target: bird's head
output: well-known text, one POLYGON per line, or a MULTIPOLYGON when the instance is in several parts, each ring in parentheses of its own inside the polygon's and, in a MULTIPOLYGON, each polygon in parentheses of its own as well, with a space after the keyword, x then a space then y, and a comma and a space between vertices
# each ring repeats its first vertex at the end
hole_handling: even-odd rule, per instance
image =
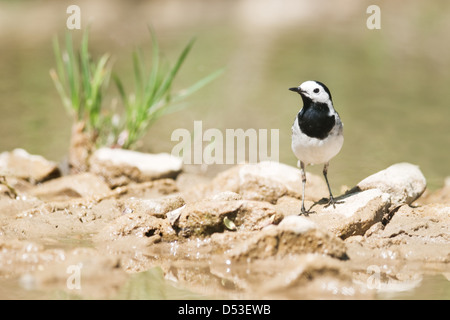
POLYGON ((304 101, 309 100, 313 102, 322 103, 327 103, 332 100, 331 94, 329 90, 322 82, 309 80, 304 82, 298 87, 289 88, 289 90, 299 93, 304 101))

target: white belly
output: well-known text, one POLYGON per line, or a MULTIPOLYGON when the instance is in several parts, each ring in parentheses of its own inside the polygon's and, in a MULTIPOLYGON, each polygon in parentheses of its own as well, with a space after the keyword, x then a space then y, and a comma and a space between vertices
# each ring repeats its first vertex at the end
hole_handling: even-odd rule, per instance
POLYGON ((329 161, 338 154, 342 147, 344 140, 341 130, 333 130, 328 137, 322 140, 316 138, 312 138, 302 133, 299 129, 297 118, 294 123, 292 134, 292 149, 296 157, 306 165, 311 164, 321 164, 329 161))

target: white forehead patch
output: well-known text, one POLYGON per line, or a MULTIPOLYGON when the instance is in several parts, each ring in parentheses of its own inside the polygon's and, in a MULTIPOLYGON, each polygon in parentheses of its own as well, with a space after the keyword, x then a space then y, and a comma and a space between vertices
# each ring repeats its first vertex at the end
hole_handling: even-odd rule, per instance
POLYGON ((330 96, 329 95, 322 85, 314 81, 304 81, 299 87, 304 95, 308 96, 310 98, 314 101, 322 103, 326 103, 330 100, 330 96))

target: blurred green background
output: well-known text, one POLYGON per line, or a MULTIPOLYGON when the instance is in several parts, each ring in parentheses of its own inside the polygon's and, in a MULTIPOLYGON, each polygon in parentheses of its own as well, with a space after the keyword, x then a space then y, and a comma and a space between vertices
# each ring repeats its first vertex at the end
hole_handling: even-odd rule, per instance
MULTIPOLYGON (((419 165, 426 177, 431 190, 440 187, 449 174, 450 150, 450 3, 446 1, 375 1, 381 7, 381 30, 368 30, 366 8, 374 1, 241 0, 231 1, 210 0, 106 1, 0 1, 0 152, 19 147, 56 161, 64 160, 68 152, 71 122, 50 79, 49 70, 56 65, 52 49, 52 36, 59 35, 61 40, 66 31, 67 7, 75 3, 81 7, 81 30, 72 31, 77 45, 85 27, 90 26, 90 47, 95 58, 108 51, 113 56, 114 70, 133 83, 131 51, 139 45, 150 57, 150 36, 146 25, 154 26, 161 48, 168 61, 174 62, 181 50, 194 35, 198 39, 174 83, 175 88, 184 88, 217 69, 226 66, 225 74, 187 100, 188 108, 160 119, 148 132, 139 149, 152 152, 170 152, 177 142, 171 141, 171 133, 178 128, 193 130, 194 120, 203 120, 203 129, 280 129, 280 161, 295 166, 297 161, 290 148, 291 125, 301 105, 300 97, 287 89, 309 79, 322 81, 331 89, 335 106, 344 122, 345 143, 341 152, 332 162, 329 170, 331 183, 337 191, 340 185, 352 186, 363 178, 392 164, 404 161, 419 165)), ((105 104, 118 104, 116 87, 111 86, 105 104)), ((213 173, 222 168, 214 167, 206 170, 213 173)), ((321 173, 321 167, 316 166, 311 171, 321 173)))

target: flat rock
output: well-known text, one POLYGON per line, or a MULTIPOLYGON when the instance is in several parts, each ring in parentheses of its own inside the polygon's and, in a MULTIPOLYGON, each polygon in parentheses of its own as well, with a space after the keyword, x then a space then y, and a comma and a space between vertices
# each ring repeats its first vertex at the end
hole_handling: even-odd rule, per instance
POLYGON ((268 202, 260 201, 244 200, 242 205, 239 210, 234 221, 238 231, 255 231, 260 230, 270 225, 275 225, 279 223, 283 220, 283 215, 276 210, 275 206, 268 202))
POLYGON ((426 180, 418 166, 408 163, 399 163, 393 165, 366 178, 357 184, 357 188, 361 190, 378 189, 383 192, 388 193, 391 197, 391 210, 399 206, 406 204, 410 204, 422 195, 426 188, 426 180))
POLYGON ((0 174, 7 177, 11 176, 17 178, 29 181, 33 183, 38 183, 60 176, 61 174, 59 169, 57 163, 50 161, 39 155, 32 155, 22 149, 15 149, 10 152, 4 152, 0 154, 0 174))
POLYGON ((124 186, 118 187, 113 190, 116 198, 126 199, 130 198, 149 199, 153 199, 173 194, 178 192, 178 189, 174 180, 172 179, 160 179, 141 183, 136 183, 132 182, 124 186))
MULTIPOLYGON (((415 208, 403 207, 397 212, 395 214, 390 221, 378 235, 385 238, 392 238, 396 236, 403 235, 409 237, 420 237, 430 241, 431 242, 446 242, 450 245, 450 206, 442 204, 434 204, 415 208)), ((449 256, 450 254, 450 247, 449 247, 449 256)))
POLYGON ((234 192, 230 191, 223 191, 225 192, 218 193, 213 195, 206 199, 209 199, 207 200, 221 201, 240 200, 242 200, 242 196, 234 192))
POLYGON ((399 266, 405 266, 403 272, 410 274, 418 274, 417 266, 424 266, 428 265, 434 272, 448 272, 448 266, 450 262, 450 206, 442 204, 431 204, 414 208, 407 206, 400 207, 386 226, 379 228, 363 239, 364 248, 361 248, 361 244, 348 244, 350 249, 351 259, 367 261, 374 261, 381 260, 376 263, 382 265, 385 263, 390 263, 399 266))
POLYGON ((250 231, 259 230, 271 224, 276 224, 281 221, 282 215, 277 212, 272 204, 266 202, 243 200, 203 200, 193 203, 189 203, 184 207, 176 211, 176 213, 172 212, 167 214, 181 236, 187 237, 192 236, 206 236, 216 232, 222 232, 228 229, 240 231, 250 231))
POLYGON ((316 253, 328 255, 340 259, 347 259, 345 245, 343 241, 331 234, 320 229, 318 225, 310 219, 302 216, 288 216, 282 220, 278 226, 271 226, 264 229, 228 252, 233 260, 244 260, 264 259, 270 257, 284 257, 290 255, 309 253, 316 253))
POLYGON ((3 220, 0 229, 0 234, 27 239, 38 239, 42 242, 53 241, 50 239, 66 239, 72 236, 83 234, 83 235, 95 233, 117 217, 121 215, 114 199, 107 199, 99 202, 95 200, 89 200, 76 198, 71 200, 46 203, 42 203, 3 220))
POLYGON ((182 159, 166 153, 155 154, 143 153, 129 150, 105 148, 101 148, 96 150, 90 159, 90 171, 103 177, 108 184, 112 187, 122 186, 132 182, 142 182, 165 178, 174 178, 182 171, 182 159))
POLYGON ((330 206, 318 205, 312 208, 317 213, 311 213, 308 217, 324 229, 328 230, 337 236, 343 239, 351 236, 362 235, 373 225, 381 221, 385 215, 389 212, 389 208, 391 204, 390 195, 377 189, 370 189, 365 191, 352 193, 336 198, 337 202, 336 207, 330 206))
POLYGON ((112 241, 121 240, 124 238, 129 237, 144 239, 147 245, 163 240, 171 241, 176 239, 176 234, 169 222, 165 219, 156 218, 156 216, 138 212, 123 214, 123 215, 117 218, 101 230, 97 236, 95 237, 97 241, 101 241, 108 240, 112 241))
POLYGON ((214 201, 205 200, 192 203, 188 203, 179 213, 179 217, 174 221, 174 227, 180 235, 185 237, 194 236, 202 236, 209 235, 215 232, 223 232, 225 229, 224 219, 227 218, 233 220, 242 205, 243 201, 214 201))
POLYGON ((37 197, 42 200, 55 201, 68 200, 74 198, 81 198, 107 194, 111 192, 111 190, 107 184, 98 176, 91 173, 82 173, 78 174, 65 176, 45 182, 28 191, 32 195, 37 197))
MULTIPOLYGON (((288 196, 284 196, 280 198, 279 198, 275 206, 277 211, 284 215, 284 216, 293 215, 299 215, 301 212, 301 200, 293 197, 288 196)), ((306 206, 309 206, 308 207, 313 205, 313 203, 307 202, 306 201, 306 206)))
MULTIPOLYGON (((280 197, 287 196, 301 198, 302 183, 301 180, 301 173, 299 169, 277 162, 264 161, 256 164, 249 164, 239 165, 220 173, 209 183, 203 184, 199 186, 197 191, 191 193, 192 200, 198 200, 226 191, 230 191, 241 195, 243 199, 250 200, 265 201, 275 204, 280 197)), ((307 178, 306 195, 307 199, 315 201, 327 196, 328 192, 324 180, 320 177, 307 173, 307 178)))
POLYGON ((158 218, 166 218, 166 213, 167 213, 181 207, 185 204, 184 200, 178 195, 171 195, 167 196, 153 199, 145 199, 131 198, 119 201, 119 206, 122 212, 125 214, 136 212, 144 214, 153 215, 158 218))

